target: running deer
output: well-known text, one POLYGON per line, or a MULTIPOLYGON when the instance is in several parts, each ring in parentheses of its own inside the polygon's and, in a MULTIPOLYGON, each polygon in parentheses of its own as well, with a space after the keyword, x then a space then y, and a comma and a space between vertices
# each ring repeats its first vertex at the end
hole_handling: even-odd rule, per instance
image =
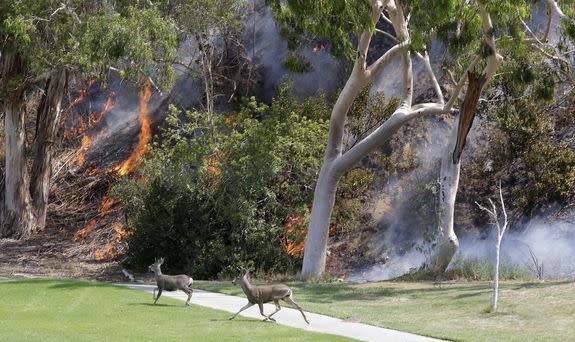
POLYGON ((155 273, 155 278, 157 285, 153 293, 154 305, 160 297, 163 291, 172 291, 181 290, 187 294, 188 298, 185 305, 190 305, 190 300, 192 296, 193 291, 191 287, 193 280, 190 276, 186 275, 174 275, 176 276, 162 274, 160 266, 164 263, 164 258, 159 258, 161 259, 156 259, 155 263, 149 266, 149 269, 155 273), (156 298, 156 290, 158 290, 158 294, 156 298))
POLYGON ((300 306, 292 300, 293 291, 287 286, 283 284, 264 286, 252 286, 249 282, 248 278, 249 274, 254 269, 241 269, 242 274, 233 280, 232 283, 240 286, 247 297, 248 303, 229 319, 232 320, 241 312, 258 303, 261 315, 265 317, 263 321, 270 320, 275 322, 272 316, 282 309, 278 300, 282 300, 292 305, 300 311, 306 323, 310 324, 300 306), (273 313, 267 316, 264 314, 263 307, 263 303, 268 303, 273 301, 277 309, 273 313))

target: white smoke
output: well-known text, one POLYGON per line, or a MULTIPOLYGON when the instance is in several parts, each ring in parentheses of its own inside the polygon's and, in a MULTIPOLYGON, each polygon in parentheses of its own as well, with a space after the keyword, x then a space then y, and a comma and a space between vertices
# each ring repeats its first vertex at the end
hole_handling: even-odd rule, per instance
POLYGON ((287 77, 294 82, 294 91, 301 96, 313 96, 320 88, 330 93, 340 85, 339 78, 343 65, 331 56, 327 47, 319 48, 316 53, 311 52, 314 46, 304 46, 299 53, 309 60, 312 70, 304 73, 291 73, 283 66, 283 62, 288 55, 287 43, 280 37, 278 27, 268 7, 255 0, 255 4, 250 6, 252 10, 248 12, 243 38, 245 44, 248 57, 254 64, 262 67, 264 95, 265 100, 269 101, 275 93, 283 78, 287 77))
MULTIPOLYGON (((544 278, 565 278, 575 276, 575 222, 562 221, 548 223, 538 220, 532 220, 522 231, 511 231, 506 233, 503 238, 501 248, 501 263, 534 272, 537 264, 542 267, 544 278), (533 261, 534 256, 537 262, 533 261)), ((482 260, 494 260, 495 246, 495 234, 492 228, 488 237, 484 239, 474 236, 466 236, 460 239, 460 253, 463 258, 472 258, 482 260)))

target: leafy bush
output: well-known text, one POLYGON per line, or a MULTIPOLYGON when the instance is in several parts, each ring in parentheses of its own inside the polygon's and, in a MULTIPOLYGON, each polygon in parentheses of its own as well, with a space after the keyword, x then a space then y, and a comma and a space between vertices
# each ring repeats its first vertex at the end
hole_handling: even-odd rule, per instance
POLYGON ((285 84, 271 106, 256 103, 254 98, 244 100, 240 111, 229 115, 219 115, 209 118, 196 112, 181 113, 171 107, 161 141, 153 146, 151 156, 139 171, 140 177, 123 180, 115 189, 114 195, 122 200, 128 219, 128 228, 130 232, 128 255, 132 267, 142 269, 151 263, 155 257, 165 256, 167 272, 188 272, 198 278, 212 278, 232 273, 238 266, 253 265, 258 272, 292 272, 300 266, 302 249, 290 248, 292 244, 302 244, 313 193, 313 187, 319 171, 328 130, 327 113, 321 111, 326 108, 319 96, 314 105, 309 100, 304 104, 299 103, 285 84))

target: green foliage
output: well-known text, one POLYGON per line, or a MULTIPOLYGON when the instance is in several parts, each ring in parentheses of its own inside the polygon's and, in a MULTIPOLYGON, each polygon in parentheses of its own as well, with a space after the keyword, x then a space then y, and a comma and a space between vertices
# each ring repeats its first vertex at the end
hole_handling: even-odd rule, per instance
POLYGON ((361 227, 360 217, 365 201, 365 195, 369 187, 373 184, 374 177, 371 170, 361 168, 357 168, 350 171, 343 176, 339 183, 336 201, 333 211, 332 218, 332 224, 338 234, 344 234, 353 233, 359 231, 361 227))
POLYGON ((356 142, 361 140, 375 129, 395 112, 399 104, 399 97, 394 97, 387 101, 383 92, 377 92, 370 95, 371 83, 361 90, 353 102, 348 112, 346 129, 348 134, 353 140, 347 144, 347 148, 351 148, 356 142))
POLYGON ((527 170, 526 175, 526 187, 514 187, 514 196, 523 207, 530 209, 542 202, 564 201, 575 197, 575 151, 569 147, 547 142, 539 142, 532 146, 522 154, 522 158, 525 164, 527 170))
POLYGON ((272 0, 266 0, 280 26, 280 34, 288 43, 288 47, 293 50, 298 47, 307 33, 319 38, 328 39, 331 43, 330 51, 334 56, 347 58, 351 60, 355 58, 355 53, 350 34, 357 34, 367 29, 373 29, 374 25, 371 21, 370 14, 371 10, 369 1, 365 0, 356 1, 334 0, 292 0, 288 1, 272 0))
POLYGON ((301 256, 288 254, 286 245, 294 241, 295 237, 287 235, 288 222, 292 223, 295 217, 305 218, 312 200, 314 183, 320 168, 324 142, 327 137, 328 123, 322 119, 325 113, 314 113, 313 120, 303 115, 305 109, 324 107, 299 104, 288 86, 283 86, 276 100, 271 106, 259 104, 252 98, 244 100, 240 111, 229 116, 221 115, 214 116, 214 126, 208 126, 202 115, 196 112, 188 112, 183 115, 172 108, 167 120, 162 142, 155 145, 152 156, 140 172, 148 180, 141 185, 137 180, 124 180, 115 188, 115 195, 122 200, 129 219, 128 230, 134 234, 128 239, 129 248, 128 252, 134 267, 142 269, 156 257, 163 256, 169 261, 168 272, 191 272, 199 278, 212 278, 222 274, 232 274, 237 266, 253 265, 260 272, 294 272, 299 265, 301 256))
MULTIPOLYGON (((502 95, 489 109, 488 118, 496 121, 507 139, 502 146, 495 146, 502 158, 498 162, 501 169, 518 163, 522 167, 512 172, 512 190, 516 206, 526 213, 543 204, 558 201, 566 201, 574 197, 573 184, 575 184, 575 152, 554 136, 561 130, 562 121, 569 123, 572 115, 555 113, 558 109, 550 110, 549 101, 554 99, 557 75, 551 67, 534 54, 508 62, 502 69, 502 73, 495 80, 497 87, 502 90, 502 95)), ((573 108, 575 101, 566 97, 562 104, 567 108, 573 108)))
POLYGON ((74 71, 82 71, 86 77, 104 77, 109 71, 110 66, 121 71, 119 72, 128 77, 138 78, 152 74, 159 80, 159 85, 168 86, 173 80, 174 74, 170 64, 155 64, 161 60, 171 60, 175 54, 176 44, 176 28, 172 20, 154 8, 142 2, 102 1, 84 1, 80 0, 64 2, 51 0, 8 0, 0 3, 0 37, 2 42, 0 46, 3 53, 10 51, 19 55, 25 66, 26 75, 24 79, 32 79, 47 74, 56 68, 64 68, 74 71), (152 73, 152 66, 158 70, 152 73))
POLYGON ((299 54, 294 52, 290 52, 284 61, 283 66, 288 70, 295 73, 302 73, 311 71, 312 69, 311 63, 303 56, 299 54))

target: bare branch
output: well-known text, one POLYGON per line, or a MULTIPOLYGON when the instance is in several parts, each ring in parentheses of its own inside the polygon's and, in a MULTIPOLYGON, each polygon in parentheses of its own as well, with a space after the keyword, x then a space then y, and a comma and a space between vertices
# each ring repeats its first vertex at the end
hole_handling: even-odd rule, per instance
POLYGON ((375 30, 376 32, 381 34, 394 41, 394 42, 398 42, 397 38, 392 35, 391 34, 387 32, 376 28, 375 30))
POLYGON ((394 133, 406 123, 421 116, 428 115, 439 114, 444 112, 444 107, 439 104, 426 104, 425 106, 421 106, 417 110, 411 111, 401 107, 393 113, 391 117, 375 130, 338 158, 334 164, 334 169, 338 174, 342 174, 346 172, 359 162, 362 158, 392 137, 394 133))
POLYGON ((368 81, 372 81, 375 76, 401 52, 403 48, 409 44, 409 42, 403 42, 394 46, 387 51, 366 69, 366 73, 368 81))
POLYGON ((488 63, 483 71, 484 74, 486 74, 487 82, 484 84, 487 84, 503 60, 503 57, 499 54, 498 54, 494 36, 493 33, 493 27, 490 15, 486 10, 484 6, 480 2, 479 6, 482 22, 482 26, 485 36, 485 41, 487 45, 491 48, 492 52, 488 59, 488 63))
MULTIPOLYGON (((367 54, 373 33, 372 31, 366 30, 361 34, 359 42, 358 47, 356 63, 362 70, 366 70, 366 64, 367 54)), ((377 23, 383 9, 387 4, 389 0, 385 0, 383 3, 379 0, 372 0, 371 8, 372 8, 371 18, 374 23, 377 23)))
POLYGON ((547 25, 546 23, 546 28, 544 33, 543 40, 544 42, 548 42, 548 38, 550 31, 552 20, 553 18, 551 5, 548 1, 546 4, 546 11, 548 18, 547 25))
POLYGON ((428 53, 425 50, 424 55, 418 52, 417 51, 416 56, 422 60, 427 71, 431 79, 432 84, 437 97, 438 97, 440 103, 444 105, 444 100, 443 95, 441 89, 434 72, 431 65, 428 53))

